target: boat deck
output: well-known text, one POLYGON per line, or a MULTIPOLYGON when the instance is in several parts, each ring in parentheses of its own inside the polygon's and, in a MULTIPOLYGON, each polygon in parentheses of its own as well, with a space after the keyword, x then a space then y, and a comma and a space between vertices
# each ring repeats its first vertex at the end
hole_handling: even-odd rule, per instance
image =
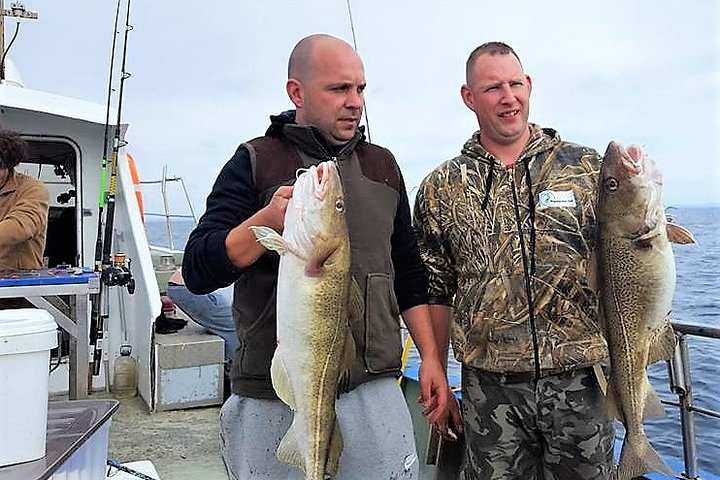
MULTIPOLYGON (((209 407, 149 413, 141 397, 119 399, 120 407, 113 415, 110 431, 108 458, 123 464, 143 460, 151 462, 158 474, 158 480, 228 480, 224 465, 219 453, 220 448, 219 429, 219 407, 209 407)), ((91 398, 113 398, 106 394, 96 394, 91 398)), ((123 477, 116 471, 109 479, 116 480, 123 477)))

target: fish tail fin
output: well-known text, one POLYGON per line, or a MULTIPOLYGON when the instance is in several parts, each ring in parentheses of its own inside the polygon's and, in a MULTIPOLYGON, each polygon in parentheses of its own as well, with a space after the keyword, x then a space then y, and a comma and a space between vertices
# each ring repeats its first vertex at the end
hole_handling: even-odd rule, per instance
POLYGON ((619 464, 617 470, 617 480, 626 480, 631 479, 652 471, 661 472, 671 477, 677 475, 666 464, 649 443, 645 435, 639 435, 634 438, 626 437, 623 445, 619 464))
POLYGON ((325 473, 331 477, 334 477, 338 469, 340 457, 344 446, 340 426, 336 417, 335 419, 333 433, 330 441, 328 455, 326 460, 325 473))
POLYGON ((305 464, 299 448, 296 431, 296 421, 294 420, 280 443, 276 452, 277 458, 282 462, 295 467, 299 468, 304 472, 306 472, 305 464))

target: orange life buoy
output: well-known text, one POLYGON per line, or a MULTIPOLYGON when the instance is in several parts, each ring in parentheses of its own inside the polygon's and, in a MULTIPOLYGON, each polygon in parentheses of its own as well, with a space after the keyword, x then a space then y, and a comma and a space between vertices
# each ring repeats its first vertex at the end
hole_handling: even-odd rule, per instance
POLYGON ((135 161, 133 155, 127 151, 126 155, 130 172, 134 187, 137 203, 142 221, 145 224, 144 205, 142 191, 141 192, 139 177, 136 167, 135 161))

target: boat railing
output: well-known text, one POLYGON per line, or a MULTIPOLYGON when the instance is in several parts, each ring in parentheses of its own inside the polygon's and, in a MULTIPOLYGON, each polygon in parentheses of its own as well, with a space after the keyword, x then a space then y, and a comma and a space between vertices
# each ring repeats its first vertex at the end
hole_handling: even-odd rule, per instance
POLYGON ((695 336, 707 338, 720 339, 720 328, 711 327, 675 322, 671 323, 678 336, 678 344, 673 357, 668 362, 670 390, 678 396, 678 401, 662 400, 663 404, 679 407, 682 435, 683 450, 685 471, 681 474, 680 479, 696 480, 700 478, 698 473, 697 448, 694 425, 694 413, 720 418, 720 412, 700 407, 693 404, 692 387, 688 346, 688 336, 695 336))
POLYGON ((182 177, 174 176, 168 176, 167 171, 167 164, 163 168, 162 178, 159 180, 139 181, 140 185, 160 185, 163 204, 163 212, 144 212, 144 216, 157 217, 162 217, 165 219, 166 231, 169 242, 170 250, 176 250, 174 234, 173 232, 172 219, 179 218, 192 219, 195 225, 198 223, 196 215, 185 184, 182 177), (173 183, 178 182, 181 186, 184 194, 186 203, 190 210, 190 214, 183 214, 171 213, 168 198, 168 193, 167 188, 169 183, 173 183))

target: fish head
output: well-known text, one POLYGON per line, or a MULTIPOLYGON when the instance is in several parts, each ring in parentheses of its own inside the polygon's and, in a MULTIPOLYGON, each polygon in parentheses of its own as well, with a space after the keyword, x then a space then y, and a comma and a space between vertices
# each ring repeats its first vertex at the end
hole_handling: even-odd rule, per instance
POLYGON ((598 221, 605 225, 604 230, 610 234, 631 237, 638 237, 657 227, 659 222, 665 222, 661 198, 662 174, 655 162, 647 156, 640 145, 631 145, 626 148, 617 142, 611 140, 604 155, 600 172, 597 207, 598 221))
POLYGON ((311 270, 320 268, 328 262, 331 258, 347 241, 348 236, 345 215, 345 204, 340 176, 336 164, 330 160, 298 172, 292 195, 286 211, 283 236, 301 257, 307 259, 311 270))

